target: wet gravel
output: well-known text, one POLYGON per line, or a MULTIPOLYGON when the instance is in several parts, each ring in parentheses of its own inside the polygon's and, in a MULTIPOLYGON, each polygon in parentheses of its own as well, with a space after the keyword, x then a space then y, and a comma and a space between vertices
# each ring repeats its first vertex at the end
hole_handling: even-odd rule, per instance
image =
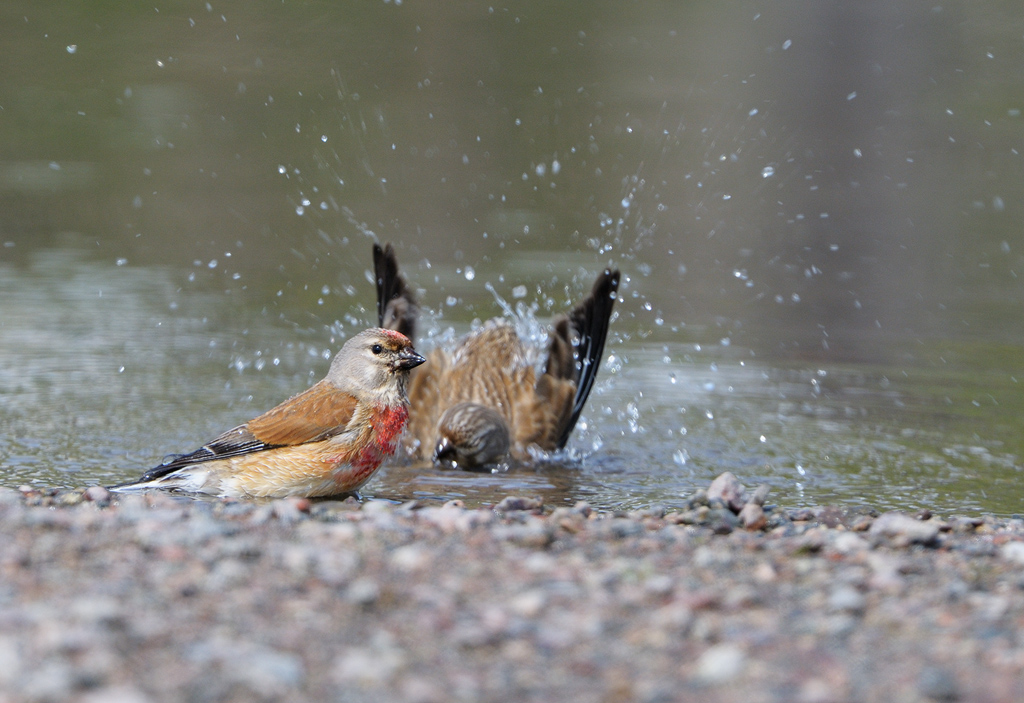
POLYGON ((1024 520, 974 516, 908 515, 832 506, 795 510, 766 504, 764 490, 747 492, 733 478, 721 478, 689 500, 684 510, 599 513, 582 504, 551 509, 530 496, 510 497, 490 508, 293 499, 268 503, 191 501, 161 494, 113 496, 100 487, 68 492, 0 489, 0 701, 72 701, 127 703, 150 701, 592 701, 597 702, 658 701, 1024 701, 1024 520))

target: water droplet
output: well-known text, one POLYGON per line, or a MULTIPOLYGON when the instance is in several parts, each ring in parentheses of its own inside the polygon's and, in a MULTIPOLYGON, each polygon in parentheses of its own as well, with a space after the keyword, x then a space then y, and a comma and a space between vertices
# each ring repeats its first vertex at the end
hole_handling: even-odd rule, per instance
POLYGON ((763 168, 762 173, 762 178, 767 178, 772 177, 775 173, 775 168, 770 165, 763 168))
POLYGON ((67 53, 71 54, 75 54, 77 51, 77 45, 73 44, 66 46, 67 53))
POLYGON ((475 270, 471 267, 467 266, 464 271, 464 275, 467 281, 472 281, 475 277, 475 270))
POLYGON ((520 299, 525 297, 527 293, 527 289, 525 285, 520 285, 513 288, 512 293, 512 297, 515 299, 520 299))
POLYGON ((116 265, 120 267, 120 266, 124 266, 128 264, 128 259, 126 258, 118 258, 116 261, 116 265))

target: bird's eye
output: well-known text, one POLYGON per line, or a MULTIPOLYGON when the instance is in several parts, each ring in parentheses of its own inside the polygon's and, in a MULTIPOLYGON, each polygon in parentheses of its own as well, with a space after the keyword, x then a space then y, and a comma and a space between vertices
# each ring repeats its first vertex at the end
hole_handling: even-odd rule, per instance
POLYGON ((372 353, 376 355, 382 354, 383 350, 383 349, 382 345, 378 344, 374 344, 371 348, 372 353))

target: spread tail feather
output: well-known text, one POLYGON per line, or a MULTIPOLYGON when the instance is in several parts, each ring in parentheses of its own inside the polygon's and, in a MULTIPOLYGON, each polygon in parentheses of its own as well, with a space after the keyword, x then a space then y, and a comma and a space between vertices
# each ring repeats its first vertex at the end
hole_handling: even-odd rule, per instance
POLYGON ((373 246, 373 255, 377 296, 378 326, 397 331, 414 341, 418 308, 415 298, 405 280, 399 272, 397 260, 393 246, 389 243, 382 247, 376 242, 373 246))

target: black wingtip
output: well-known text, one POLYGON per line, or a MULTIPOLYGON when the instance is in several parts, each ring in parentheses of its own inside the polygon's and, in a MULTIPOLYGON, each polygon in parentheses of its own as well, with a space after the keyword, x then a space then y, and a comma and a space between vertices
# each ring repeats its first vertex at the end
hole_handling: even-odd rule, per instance
POLYGON ((373 246, 373 257, 376 287, 378 322, 378 326, 383 326, 385 309, 394 285, 394 279, 398 275, 397 262, 392 245, 388 243, 385 248, 375 242, 373 246))
POLYGON ((416 301, 404 278, 400 275, 396 254, 390 242, 382 247, 378 242, 373 244, 373 254, 377 300, 378 326, 397 331, 414 341, 417 312, 416 301))
POLYGON ((579 376, 571 415, 559 439, 558 448, 563 448, 575 426, 594 384, 601 361, 609 327, 610 319, 617 294, 621 276, 619 269, 605 269, 596 279, 591 292, 569 315, 570 323, 577 337, 574 349, 579 376))

